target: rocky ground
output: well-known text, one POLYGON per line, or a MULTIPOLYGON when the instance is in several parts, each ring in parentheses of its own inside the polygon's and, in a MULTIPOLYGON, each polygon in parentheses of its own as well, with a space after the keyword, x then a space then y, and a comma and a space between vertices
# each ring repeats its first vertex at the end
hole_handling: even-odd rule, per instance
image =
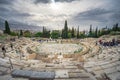
MULTIPOLYGON (((47 52, 51 51, 44 47, 44 51, 48 51, 44 54, 39 53, 36 47, 37 47, 44 43, 46 44, 48 41, 39 42, 29 38, 23 38, 17 39, 17 37, 15 41, 2 41, 0 44, 1 46, 5 45, 6 51, 6 57, 3 56, 3 53, 1 49, 0 50, 0 80, 30 80, 29 78, 19 77, 16 78, 11 76, 12 71, 17 70, 29 71, 46 72, 53 72, 55 73, 54 80, 120 80, 119 73, 120 75, 120 45, 116 46, 108 47, 102 47, 104 46, 97 44, 96 46, 96 43, 99 39, 95 39, 91 38, 75 40, 63 40, 63 43, 70 43, 70 45, 67 45, 67 47, 72 46, 72 48, 70 47, 69 49, 73 51, 74 52, 73 50, 76 50, 76 48, 71 45, 71 43, 75 43, 78 44, 78 43, 82 46, 82 50, 80 52, 71 54, 50 54, 47 52), (11 42, 13 45, 13 50, 10 46, 11 42), (39 60, 38 58, 39 56, 39 60)), ((57 48, 59 50, 58 48, 63 45, 56 46, 52 47, 52 51, 57 49, 53 49, 53 48, 57 48)), ((107 41, 109 38, 109 40, 113 38, 113 36, 109 36, 111 37, 107 37, 107 41)), ((120 37, 118 36, 114 36, 115 38, 120 39, 120 37)), ((101 37, 100 39, 105 39, 106 38, 101 37)), ((52 42, 52 43, 56 44, 56 41, 52 42)), ((63 48, 66 50, 67 50, 67 48, 63 48)), ((60 41, 58 40, 60 43, 61 41, 60 39, 60 41)))

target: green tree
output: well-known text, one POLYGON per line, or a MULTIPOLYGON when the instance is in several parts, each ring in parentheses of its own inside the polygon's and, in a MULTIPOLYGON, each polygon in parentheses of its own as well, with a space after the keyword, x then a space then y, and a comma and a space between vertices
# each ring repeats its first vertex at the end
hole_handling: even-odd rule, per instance
POLYGON ((42 37, 42 32, 38 32, 34 34, 34 37, 42 37))
POLYGON ((43 38, 45 35, 45 27, 43 25, 42 36, 43 38))
POLYGON ((119 31, 118 23, 117 23, 113 26, 112 30, 115 31, 119 31))
POLYGON ((77 38, 79 38, 79 27, 78 25, 77 34, 77 38))
POLYGON ((95 38, 99 37, 98 36, 98 26, 95 31, 95 38))
POLYGON ((90 37, 94 36, 93 35, 92 33, 93 33, 92 29, 92 25, 90 25, 89 36, 90 37))
POLYGON ((74 27, 72 27, 71 36, 73 39, 75 36, 75 32, 74 27))
POLYGON ((64 30, 63 28, 62 33, 62 38, 67 39, 68 37, 68 29, 67 20, 65 20, 64 30))
POLYGON ((68 38, 71 38, 72 36, 71 32, 68 33, 68 38))
POLYGON ((64 29, 62 29, 62 32, 61 37, 64 38, 65 36, 64 29))
POLYGON ((65 38, 68 38, 68 30, 67 19, 65 22, 65 29, 64 27, 65 31, 65 38))
POLYGON ((81 32, 79 36, 81 37, 79 38, 85 38, 86 36, 85 31, 81 32))
POLYGON ((7 21, 5 21, 5 29, 4 33, 11 35, 9 34, 11 33, 9 25, 7 21))
POLYGON ((31 37, 32 35, 30 31, 28 30, 27 29, 24 33, 24 36, 27 37, 31 37))
POLYGON ((20 30, 20 36, 23 36, 23 32, 24 31, 20 30))
POLYGON ((99 29, 98 31, 98 37, 102 36, 101 35, 101 31, 99 29))
POLYGON ((42 37, 47 38, 51 37, 50 36, 50 31, 48 30, 44 27, 43 26, 42 37))
POLYGON ((51 38, 56 39, 58 39, 60 36, 60 34, 58 30, 53 30, 51 34, 51 38))
POLYGON ((19 34, 13 31, 11 31, 10 35, 13 36, 17 36, 19 34))

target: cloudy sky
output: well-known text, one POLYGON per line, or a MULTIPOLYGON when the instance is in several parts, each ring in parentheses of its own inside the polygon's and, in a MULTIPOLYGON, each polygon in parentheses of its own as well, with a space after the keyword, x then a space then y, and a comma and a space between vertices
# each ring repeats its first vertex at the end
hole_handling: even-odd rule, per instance
POLYGON ((69 27, 80 27, 80 30, 84 30, 89 29, 89 25, 91 24, 95 27, 99 27, 99 28, 107 26, 110 27, 114 24, 120 22, 120 10, 119 3, 120 5, 120 0, 0 0, 0 18, 2 18, 11 22, 21 23, 25 24, 41 26, 47 26, 48 28, 55 29, 62 29, 64 26, 64 21, 67 20, 68 22, 69 27))

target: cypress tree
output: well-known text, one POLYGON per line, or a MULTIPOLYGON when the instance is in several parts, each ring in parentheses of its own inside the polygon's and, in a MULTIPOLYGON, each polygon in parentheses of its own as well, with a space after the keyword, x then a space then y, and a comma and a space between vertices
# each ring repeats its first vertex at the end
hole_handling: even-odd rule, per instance
POLYGON ((51 37, 50 36, 50 32, 51 31, 47 30, 44 26, 42 32, 42 37, 47 38, 51 37))
POLYGON ((72 30, 71 33, 73 39, 75 36, 75 32, 74 27, 72 27, 72 30))
POLYGON ((112 30, 115 31, 119 31, 118 23, 117 23, 113 26, 112 30))
POLYGON ((68 37, 68 31, 67 20, 65 20, 64 29, 62 31, 62 38, 67 39, 68 37))
POLYGON ((65 39, 68 38, 68 30, 67 21, 66 19, 64 27, 65 35, 65 39))
POLYGON ((62 29, 62 32, 61 37, 64 38, 64 29, 62 29))
POLYGON ((92 37, 92 25, 90 25, 89 36, 90 37, 92 37))
POLYGON ((101 35, 101 31, 99 29, 98 31, 98 37, 102 36, 101 35))
POLYGON ((79 25, 78 27, 77 34, 77 38, 79 38, 79 25))
POLYGON ((43 38, 45 35, 45 29, 43 25, 42 36, 43 38))
POLYGON ((97 39, 98 35, 98 26, 95 31, 95 36, 97 39))
POLYGON ((23 32, 24 31, 20 30, 20 36, 23 36, 23 32))
POLYGON ((8 22, 6 20, 5 23, 5 29, 4 33, 9 34, 11 33, 8 22))

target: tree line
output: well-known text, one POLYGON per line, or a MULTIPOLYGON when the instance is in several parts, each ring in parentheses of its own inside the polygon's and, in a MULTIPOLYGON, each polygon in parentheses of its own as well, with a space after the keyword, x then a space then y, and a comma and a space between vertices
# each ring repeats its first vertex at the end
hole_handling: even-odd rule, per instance
POLYGON ((111 34, 113 35, 120 34, 120 28, 117 22, 115 25, 114 24, 112 28, 107 28, 107 26, 104 28, 100 29, 99 30, 97 26, 96 29, 93 29, 92 25, 91 24, 88 32, 84 31, 79 31, 79 25, 77 29, 73 27, 71 28, 73 29, 68 28, 68 25, 67 20, 65 20, 64 27, 62 30, 53 30, 51 31, 49 30, 45 27, 44 26, 41 32, 33 33, 28 30, 24 31, 23 30, 19 30, 19 32, 11 31, 10 28, 8 21, 5 21, 5 27, 4 34, 8 34, 9 35, 23 37, 21 36, 28 37, 35 37, 50 38, 56 39, 60 38, 64 39, 75 38, 80 39, 78 38, 83 38, 92 37, 97 38, 103 35, 111 34))

